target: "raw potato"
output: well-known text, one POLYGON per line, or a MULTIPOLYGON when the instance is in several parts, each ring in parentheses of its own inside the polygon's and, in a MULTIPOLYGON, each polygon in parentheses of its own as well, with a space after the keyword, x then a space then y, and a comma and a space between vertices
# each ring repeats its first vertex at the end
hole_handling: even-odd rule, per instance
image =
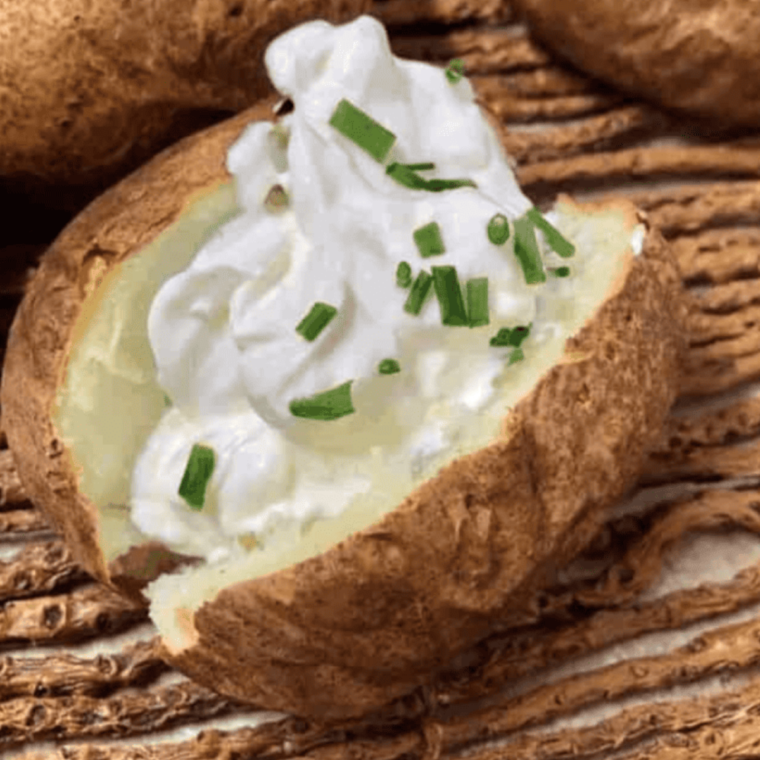
MULTIPOLYGON (((590 542, 608 506, 634 484, 645 451, 658 440, 662 425, 676 394, 685 347, 686 302, 677 266, 659 233, 648 229, 641 256, 627 252, 614 282, 592 317, 565 345, 565 359, 549 369, 504 419, 504 436, 486 447, 452 462, 379 520, 307 560, 224 589, 192 615, 174 601, 170 606, 187 649, 163 639, 163 657, 193 678, 225 694, 269 708, 329 720, 364 714, 410 691, 494 629, 518 626, 538 610, 537 592, 555 570, 590 542)), ((73 455, 52 420, 56 390, 63 381, 79 315, 95 313, 98 300, 92 293, 105 276, 175 222, 190 201, 230 183, 224 164, 226 152, 248 121, 272 118, 273 99, 175 145, 97 199, 64 230, 46 254, 12 325, 0 392, 7 437, 27 493, 57 524, 78 561, 94 576, 145 604, 141 591, 149 580, 187 560, 154 543, 127 551, 109 564, 98 544, 102 525, 97 506, 79 490, 73 455)), ((577 207, 589 215, 618 214, 626 237, 643 217, 627 200, 577 207)))
POLYGON ((272 91, 262 60, 268 42, 290 27, 319 17, 335 23, 346 22, 370 9, 372 0, 153 0, 146 2, 123 0, 3 0, 0 9, 0 180, 12 190, 21 190, 58 208, 76 209, 163 148, 194 131, 244 110, 272 91))
POLYGON ((744 0, 515 0, 515 4, 525 15, 532 31, 551 50, 567 59, 584 71, 622 89, 669 108, 679 109, 725 126, 760 127, 760 59, 756 44, 760 36, 760 5, 744 0))

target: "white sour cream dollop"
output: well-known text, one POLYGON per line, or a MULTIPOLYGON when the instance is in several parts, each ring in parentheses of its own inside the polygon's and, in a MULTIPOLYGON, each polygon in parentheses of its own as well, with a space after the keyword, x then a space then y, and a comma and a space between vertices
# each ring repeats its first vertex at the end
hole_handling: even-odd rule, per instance
MULTIPOLYGON (((188 268, 164 283, 150 308, 148 331, 161 385, 172 402, 138 458, 132 480, 132 519, 144 533, 214 562, 240 550, 237 537, 250 532, 262 537, 273 525, 338 515, 355 495, 373 486, 367 474, 347 466, 352 455, 378 457, 394 451, 413 471, 457 440, 457 413, 476 414, 494 397, 493 380, 504 371, 511 349, 490 347, 489 340, 501 327, 534 324, 523 350, 558 328, 541 322, 542 298, 572 298, 571 283, 551 277, 542 286, 528 285, 513 248, 514 231, 505 245, 494 245, 487 237, 488 221, 497 213, 514 220, 534 205, 520 190, 495 133, 484 118, 467 78, 451 83, 442 68, 392 56, 384 26, 367 15, 341 26, 315 20, 288 31, 270 43, 264 58, 271 81, 296 107, 274 127, 269 123, 250 124, 229 151, 227 165, 235 179, 240 213, 207 241, 188 268), (418 316, 403 310, 409 291, 396 283, 397 264, 408 261, 414 274, 438 265, 455 265, 462 289, 470 278, 489 277, 490 325, 475 328, 445 326, 433 289, 418 316), (328 123, 337 105, 344 98, 395 134, 396 141, 382 164, 328 123), (214 448, 216 464, 202 511, 192 510, 177 493, 190 452, 196 442, 214 448), (350 380, 355 413, 333 421, 305 420, 290 413, 290 401, 332 389, 350 380), (435 192, 406 188, 385 173, 391 162, 436 164, 434 170, 420 172, 425 178, 470 179, 478 185, 435 192), (314 341, 306 341, 295 329, 316 301, 333 305, 338 313, 314 341), (412 232, 433 221, 439 226, 446 253, 422 258, 412 232), (286 209, 270 210, 263 202, 274 185, 282 185, 290 199, 286 209), (377 365, 388 357, 400 362, 400 373, 380 375, 377 365), (295 468, 298 452, 314 466, 295 468)), ((544 263, 566 263, 542 245, 544 263)))

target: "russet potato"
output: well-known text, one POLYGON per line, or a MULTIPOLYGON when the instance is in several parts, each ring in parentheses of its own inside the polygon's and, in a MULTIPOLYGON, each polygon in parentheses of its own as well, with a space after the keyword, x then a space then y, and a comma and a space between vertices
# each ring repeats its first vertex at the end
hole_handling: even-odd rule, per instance
MULTIPOLYGON (((358 516, 322 535, 313 552, 295 550, 258 575, 230 571, 226 581, 196 558, 176 554, 158 542, 131 543, 129 524, 110 514, 84 489, 85 466, 57 423, 59 397, 75 347, 107 298, 105 289, 150 251, 153 264, 167 272, 182 266, 180 248, 154 248, 163 234, 190 241, 192 208, 230 191, 225 154, 248 122, 274 120, 274 96, 247 111, 176 143, 97 199, 64 230, 45 255, 12 324, 0 395, 8 440, 28 494, 61 531, 78 561, 96 578, 150 608, 162 635, 163 657, 188 675, 219 692, 269 708, 329 720, 365 714, 416 688, 489 633, 520 625, 537 613, 537 593, 555 571, 590 543, 609 506, 634 484, 647 448, 655 443, 676 394, 686 344, 685 323, 688 308, 677 266, 663 238, 646 224, 646 218, 624 199, 581 205, 563 198, 565 213, 581 216, 588 229, 605 224, 624 240, 618 268, 583 325, 560 348, 559 360, 533 378, 531 387, 503 411, 501 434, 479 449, 455 459, 409 493, 403 494, 377 519, 358 516), (632 255, 629 236, 639 222, 647 226, 641 255, 632 255)), ((140 405, 122 398, 100 398, 83 424, 100 446, 112 445, 96 436, 123 403, 123 444, 127 466, 141 440, 132 429, 140 414, 159 414, 162 403, 158 385, 147 383, 140 405)))
POLYGON ((719 127, 760 127, 760 58, 757 54, 757 40, 760 33, 760 7, 744 0, 556 0, 514 0, 533 32, 550 50, 566 59, 583 71, 623 90, 665 107, 708 120, 719 127))

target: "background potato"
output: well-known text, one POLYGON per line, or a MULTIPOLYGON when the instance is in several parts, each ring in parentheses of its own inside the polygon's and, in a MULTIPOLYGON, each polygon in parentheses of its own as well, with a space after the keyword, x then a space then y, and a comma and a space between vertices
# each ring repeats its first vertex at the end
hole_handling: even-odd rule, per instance
POLYGON ((371 8, 371 0, 69 0, 5 0, 0 6, 0 198, 24 193, 53 206, 77 210, 118 179, 179 138, 252 105, 260 97, 272 91, 262 62, 268 42, 287 28, 318 17, 335 23, 347 21, 371 8))
POLYGON ((515 5, 522 10, 533 32, 545 45, 586 72, 622 89, 670 108, 681 109, 692 115, 705 118, 727 126, 760 126, 760 59, 756 43, 760 36, 760 6, 745 0, 515 0, 515 5))
MULTIPOLYGON (((566 360, 553 367, 505 418, 503 438, 453 462, 408 495, 396 509, 322 553, 278 571, 227 587, 193 615, 176 609, 184 631, 185 647, 163 646, 162 657, 195 679, 225 694, 273 709, 331 719, 365 714, 416 688, 499 625, 500 630, 518 626, 537 613, 537 590, 592 539, 607 507, 633 484, 647 449, 656 442, 676 393, 685 343, 683 326, 686 308, 678 269, 662 238, 650 229, 641 256, 629 259, 594 316, 565 345, 566 360)), ((227 150, 250 120, 272 118, 271 100, 169 148, 95 201, 65 229, 47 252, 13 322, 2 379, 3 420, 25 489, 63 534, 77 561, 98 579, 144 603, 141 591, 152 577, 175 567, 185 559, 154 543, 135 548, 107 564, 99 545, 100 519, 97 506, 79 491, 75 461, 52 420, 53 402, 71 351, 75 322, 96 287, 115 266, 137 252, 180 216, 191 200, 229 180, 224 164, 227 150)), ((639 218, 630 202, 614 202, 631 230, 639 218)), ((590 205, 581 209, 591 215, 608 207, 590 205)))

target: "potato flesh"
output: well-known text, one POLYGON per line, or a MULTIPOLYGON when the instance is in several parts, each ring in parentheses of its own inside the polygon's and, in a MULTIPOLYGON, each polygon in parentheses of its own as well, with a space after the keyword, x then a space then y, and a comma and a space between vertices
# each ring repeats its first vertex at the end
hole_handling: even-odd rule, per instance
MULTIPOLYGON (((146 538, 130 521, 129 498, 133 462, 164 411, 164 396, 155 379, 155 367, 146 329, 148 309, 162 281, 186 266, 213 231, 237 212, 233 183, 227 183, 188 206, 187 212, 153 242, 108 274, 78 320, 65 380, 60 389, 54 419, 80 467, 80 489, 101 511, 100 541, 107 563, 146 538)), ((189 568, 161 577, 147 587, 152 617, 168 645, 179 649, 188 643, 185 628, 178 624, 177 607, 192 611, 228 585, 282 569, 325 551, 345 537, 378 521, 382 515, 398 506, 415 487, 457 457, 485 447, 499 436, 504 416, 564 354, 565 339, 578 331, 608 296, 631 251, 640 253, 644 227, 627 225, 623 212, 616 208, 583 215, 561 202, 550 219, 576 246, 576 256, 567 262, 575 271, 571 277, 553 282, 551 286, 570 290, 574 297, 569 301, 547 299, 543 324, 555 325, 554 334, 540 343, 525 342, 525 359, 505 369, 497 382, 498 390, 481 412, 456 421, 461 427, 457 445, 433 457, 415 474, 401 461, 386 457, 379 449, 353 462, 374 484, 367 493, 358 493, 340 515, 301 526, 287 526, 272 536, 263 550, 241 551, 224 563, 189 568)), ((346 457, 323 455, 323 459, 303 459, 300 467, 336 467, 335 478, 345 471, 346 457)))

